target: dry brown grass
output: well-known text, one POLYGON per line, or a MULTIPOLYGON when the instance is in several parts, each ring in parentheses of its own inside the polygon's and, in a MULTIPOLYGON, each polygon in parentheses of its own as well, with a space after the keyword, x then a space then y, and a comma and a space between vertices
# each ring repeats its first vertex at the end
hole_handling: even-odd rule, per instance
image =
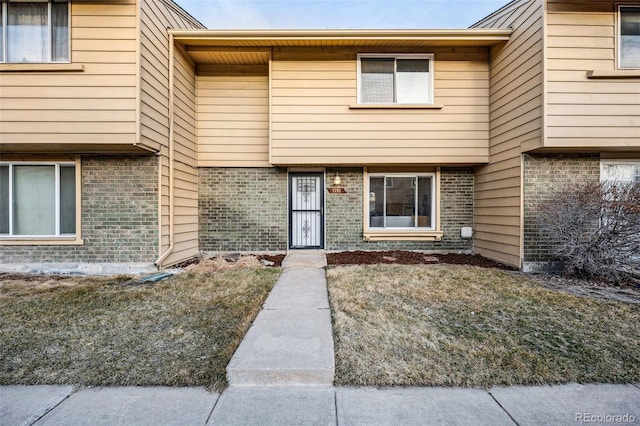
POLYGON ((640 305, 600 301, 574 296, 543 288, 527 278, 503 271, 466 266, 412 266, 376 265, 367 266, 333 267, 327 273, 333 317, 336 348, 336 383, 343 385, 393 386, 462 386, 485 387, 496 385, 590 382, 632 383, 640 381, 640 305))
POLYGON ((127 277, 105 278, 66 278, 58 280, 25 281, 5 278, 0 284, 0 384, 151 385, 167 385, 176 386, 201 385, 221 389, 226 385, 225 370, 228 362, 279 275, 280 270, 263 268, 220 272, 213 274, 185 273, 152 285, 126 285, 127 277))

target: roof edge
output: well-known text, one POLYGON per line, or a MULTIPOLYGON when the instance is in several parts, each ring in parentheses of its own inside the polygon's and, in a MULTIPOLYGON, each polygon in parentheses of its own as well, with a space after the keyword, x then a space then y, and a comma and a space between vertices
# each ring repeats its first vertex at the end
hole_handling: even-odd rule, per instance
POLYGON ((383 30, 302 30, 298 29, 284 30, 211 30, 201 29, 189 30, 168 30, 177 39, 208 39, 231 40, 287 40, 298 39, 302 40, 309 39, 318 40, 373 39, 382 40, 386 39, 393 40, 479 40, 498 41, 503 40, 507 41, 512 33, 512 28, 464 28, 462 29, 383 30))

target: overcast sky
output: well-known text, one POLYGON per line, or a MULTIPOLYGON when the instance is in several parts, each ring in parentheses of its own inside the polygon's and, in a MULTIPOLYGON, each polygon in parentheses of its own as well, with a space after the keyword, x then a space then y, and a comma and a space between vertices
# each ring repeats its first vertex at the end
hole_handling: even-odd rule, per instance
POLYGON ((174 0, 182 7, 210 29, 398 29, 453 28, 465 28, 506 4, 509 0, 174 0))

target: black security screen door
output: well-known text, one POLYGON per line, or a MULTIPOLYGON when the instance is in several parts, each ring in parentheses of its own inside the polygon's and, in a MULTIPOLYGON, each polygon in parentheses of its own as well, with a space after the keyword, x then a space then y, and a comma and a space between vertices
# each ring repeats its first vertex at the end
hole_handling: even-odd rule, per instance
POLYGON ((290 173, 289 178, 290 195, 289 200, 289 221, 290 249, 320 249, 324 248, 324 182, 322 173, 290 173))

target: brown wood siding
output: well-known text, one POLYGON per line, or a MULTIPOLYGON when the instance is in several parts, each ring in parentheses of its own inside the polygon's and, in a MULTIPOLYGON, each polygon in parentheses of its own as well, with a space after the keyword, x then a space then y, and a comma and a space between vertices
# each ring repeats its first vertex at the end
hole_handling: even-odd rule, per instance
POLYGON ((425 164, 482 163, 487 161, 489 83, 488 50, 484 48, 439 48, 423 52, 435 54, 435 104, 443 105, 443 109, 350 109, 348 106, 357 104, 357 63, 355 50, 335 50, 329 53, 311 49, 282 49, 273 52, 271 92, 272 100, 271 163, 279 165, 308 164, 324 165, 329 164, 425 164))
POLYGON ((0 115, 2 119, 0 126, 0 141, 4 144, 28 144, 33 151, 46 151, 48 144, 68 144, 81 154, 83 143, 90 147, 87 152, 94 152, 96 143, 106 147, 116 144, 133 146, 136 141, 137 34, 136 11, 136 0, 127 0, 115 4, 71 3, 71 64, 82 64, 85 71, 75 72, 56 71, 52 72, 0 72, 0 115), (40 150, 35 145, 44 146, 40 150))
POLYGON ((197 82, 198 116, 198 166, 203 167, 269 167, 269 85, 268 76, 242 75, 223 75, 219 76, 199 76, 197 82))
MULTIPOLYGON (((545 148, 576 150, 584 149, 637 150, 640 146, 640 79, 587 79, 587 71, 593 70, 613 72, 617 69, 616 58, 617 9, 613 1, 563 2, 549 0, 547 22, 547 55, 548 70, 546 86, 547 106, 547 124, 545 148)), ((640 4, 637 0, 620 3, 627 5, 640 4)))
MULTIPOLYGON (((169 76, 169 36, 166 28, 178 29, 201 28, 198 23, 168 1, 162 0, 141 0, 140 21, 141 40, 140 53, 140 136, 143 143, 160 151, 161 201, 161 253, 169 248, 170 221, 169 212, 170 193, 169 170, 169 154, 168 147, 170 127, 169 106, 170 99, 169 76)), ((174 129, 173 135, 174 141, 174 249, 171 255, 164 261, 163 265, 170 265, 197 255, 198 251, 198 214, 197 167, 195 115, 195 75, 194 66, 188 62, 180 52, 175 50, 174 77, 175 82, 173 111, 174 129)))
POLYGON ((530 143, 540 144, 542 140, 543 22, 541 0, 520 0, 512 3, 476 25, 480 27, 514 27, 514 32, 507 46, 493 48, 491 61, 490 163, 478 169, 475 180, 474 221, 474 249, 476 253, 513 265, 520 266, 521 258, 521 145, 530 143))

